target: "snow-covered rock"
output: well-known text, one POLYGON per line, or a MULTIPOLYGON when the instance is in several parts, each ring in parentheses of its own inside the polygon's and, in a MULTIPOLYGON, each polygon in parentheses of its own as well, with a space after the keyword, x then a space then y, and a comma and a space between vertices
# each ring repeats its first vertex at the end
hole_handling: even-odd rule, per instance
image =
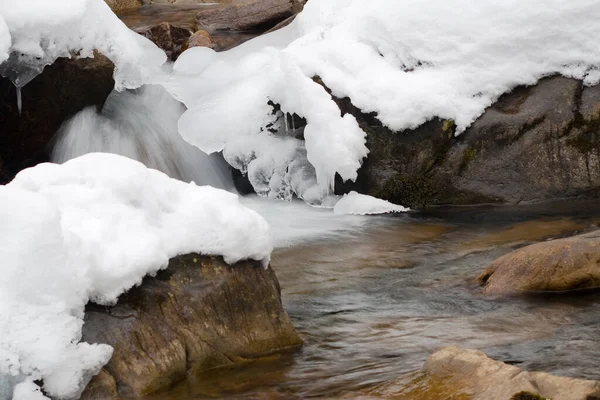
POLYGON ((76 398, 87 382, 111 358, 111 346, 80 343, 84 306, 90 300, 100 304, 114 304, 120 294, 141 282, 143 277, 166 267, 169 259, 177 255, 195 252, 212 255, 222 255, 228 263, 250 258, 267 265, 272 247, 269 227, 262 217, 240 204, 236 195, 209 187, 201 187, 172 179, 135 161, 116 155, 95 153, 86 155, 61 165, 45 164, 22 171, 10 184, 0 187, 0 315, 0 388, 20 383, 15 390, 15 400, 30 399, 16 394, 32 392, 29 388, 34 380, 43 380, 45 393, 58 398, 76 398))

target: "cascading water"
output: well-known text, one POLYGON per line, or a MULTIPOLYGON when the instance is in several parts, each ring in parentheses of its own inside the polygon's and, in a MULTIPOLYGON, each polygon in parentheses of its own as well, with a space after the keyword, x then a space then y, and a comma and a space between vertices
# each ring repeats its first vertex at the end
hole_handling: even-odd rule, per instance
POLYGON ((199 185, 207 185, 228 190, 234 190, 229 168, 220 154, 208 155, 183 140, 177 130, 177 121, 186 108, 172 97, 165 89, 157 85, 149 85, 138 89, 121 92, 114 91, 109 95, 100 113, 93 107, 85 109, 63 124, 58 133, 51 157, 53 162, 61 163, 90 152, 104 152, 117 154, 140 161, 147 166, 161 171, 174 178, 188 182, 193 181, 199 185))

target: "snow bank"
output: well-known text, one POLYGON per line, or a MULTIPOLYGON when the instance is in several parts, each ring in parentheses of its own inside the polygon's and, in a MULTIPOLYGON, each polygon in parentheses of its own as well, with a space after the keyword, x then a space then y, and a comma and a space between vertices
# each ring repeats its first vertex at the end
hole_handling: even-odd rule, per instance
POLYGON ((166 55, 150 41, 130 30, 120 21, 103 0, 0 0, 0 62, 8 60, 0 69, 0 74, 9 77, 18 87, 22 87, 43 70, 44 66, 51 64, 59 57, 69 57, 74 54, 80 57, 91 57, 95 48, 115 63, 115 87, 119 89, 134 87, 154 81, 160 74, 160 67, 166 60, 166 55))
POLYGON ((360 194, 354 191, 352 191, 345 195, 334 205, 334 214, 355 214, 359 215, 378 214, 401 212, 407 212, 409 209, 371 196, 360 194))
POLYGON ((14 390, 14 400, 41 397, 32 381, 42 379, 46 393, 57 398, 76 398, 89 379, 109 360, 113 350, 109 346, 80 343, 85 303, 89 300, 102 304, 114 304, 120 294, 139 283, 145 275, 154 273, 167 265, 169 259, 179 254, 194 252, 224 256, 228 264, 244 259, 255 259, 267 264, 272 247, 269 228, 262 217, 241 205, 236 195, 209 187, 200 187, 172 179, 135 161, 120 156, 96 153, 83 156, 61 165, 45 164, 23 171, 8 185, 0 187, 0 324, 0 393, 14 390))
MULTIPOLYGON (((310 78, 318 76, 337 98, 350 97, 355 105, 365 112, 375 112, 382 123, 394 130, 414 128, 435 116, 455 121, 459 133, 468 127, 499 96, 518 85, 535 83, 541 77, 556 73, 582 79, 591 86, 600 80, 600 49, 596 39, 600 33, 598 0, 499 1, 441 0, 320 0, 307 2, 304 10, 290 26, 246 43, 230 51, 218 54, 208 49, 194 49, 184 52, 175 65, 175 73, 169 89, 190 108, 180 120, 179 129, 186 140, 208 152, 223 150, 229 163, 247 173, 261 195, 276 197, 290 189, 294 180, 287 174, 287 165, 296 160, 303 164, 308 160, 314 169, 303 168, 304 187, 317 184, 319 199, 330 193, 335 172, 345 179, 354 179, 362 158, 367 156, 364 135, 351 115, 343 116, 327 92, 310 78), (288 136, 299 137, 301 132, 290 132, 280 115, 274 114, 267 101, 280 104, 281 112, 305 117, 308 123, 303 133, 305 141, 291 141, 288 136), (255 142, 253 147, 238 144, 255 142)), ((315 189, 308 194, 295 192, 315 204, 315 189)))

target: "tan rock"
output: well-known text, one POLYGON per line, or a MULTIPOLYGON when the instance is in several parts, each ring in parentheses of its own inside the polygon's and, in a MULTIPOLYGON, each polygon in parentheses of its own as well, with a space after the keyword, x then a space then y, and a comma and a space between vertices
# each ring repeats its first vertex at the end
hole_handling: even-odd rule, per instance
POLYGON ((484 293, 504 293, 517 292, 566 291, 582 289, 600 288, 600 231, 586 234, 534 244, 512 252, 494 261, 479 277, 480 282, 485 285, 483 289, 484 293))
POLYGON ((207 31, 203 30, 198 30, 189 37, 187 48, 196 47, 206 47, 213 48, 213 42, 210 35, 207 31))
MULTIPOLYGON (((122 296, 115 307, 91 306, 86 312, 83 336, 86 342, 111 344, 115 350, 105 369, 114 379, 120 396, 138 397, 168 386, 185 378, 187 373, 244 363, 263 356, 296 348, 302 343, 282 306, 279 285, 272 269, 265 269, 253 262, 241 262, 231 268, 219 258, 191 254, 172 259, 168 268, 153 278, 147 277, 140 286, 122 296)), ((106 385, 97 382, 106 378, 99 375, 93 379, 85 393, 93 392, 90 388, 101 387, 106 391, 106 385)), ((87 400, 95 398, 83 396, 87 400)))
POLYGON ((113 11, 113 12, 118 13, 122 11, 131 10, 139 8, 142 4, 141 0, 105 0, 105 1, 113 11))
POLYGON ((211 33, 222 30, 242 31, 247 30, 267 30, 280 22, 293 15, 297 6, 293 0, 255 0, 229 4, 218 8, 202 10, 197 15, 196 20, 198 27, 203 29, 211 33))
POLYGON ((587 400, 597 398, 600 388, 600 382, 555 376, 545 373, 524 371, 514 366, 490 359, 482 351, 462 349, 455 347, 446 347, 431 355, 426 362, 422 371, 411 376, 407 385, 406 377, 374 389, 371 394, 393 399, 416 400, 450 399, 457 400, 508 400, 514 398, 528 398, 526 397, 512 397, 521 392, 527 392, 531 395, 539 395, 543 398, 561 400, 587 400))

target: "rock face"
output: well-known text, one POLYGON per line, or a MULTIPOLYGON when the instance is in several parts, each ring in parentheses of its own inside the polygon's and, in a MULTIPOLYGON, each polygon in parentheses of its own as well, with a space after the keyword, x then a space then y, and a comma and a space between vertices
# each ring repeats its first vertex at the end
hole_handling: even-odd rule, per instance
POLYGON ((111 344, 115 349, 113 356, 102 372, 90 382, 82 399, 111 399, 117 394, 126 397, 137 397, 168 386, 185 378, 187 373, 242 363, 259 357, 297 348, 302 343, 281 304, 279 284, 272 269, 264 269, 254 262, 241 262, 231 268, 219 258, 192 254, 172 259, 168 268, 153 278, 147 277, 142 284, 122 296, 117 305, 110 307, 90 306, 86 313, 83 337, 86 342, 111 344))
POLYGON ((570 238, 553 240, 530 245, 503 256, 496 260, 480 275, 479 280, 484 285, 483 292, 488 293, 497 293, 557 291, 555 292, 600 288, 600 230, 588 234, 575 236, 570 238))
POLYGON ((294 14, 297 8, 296 2, 292 0, 247 0, 233 3, 223 7, 203 10, 198 13, 196 19, 198 27, 212 33, 219 31, 235 31, 258 30, 266 31, 294 14))
POLYGON ((64 121, 87 106, 101 106, 114 86, 114 82, 112 78, 114 65, 105 57, 97 54, 94 59, 59 59, 52 65, 45 68, 42 74, 36 77, 22 89, 22 115, 18 113, 15 88, 9 80, 0 77, 0 184, 8 183, 16 173, 23 169, 49 160, 50 140, 64 121))
POLYGON ((153 42, 166 53, 170 60, 175 61, 182 51, 184 51, 187 46, 188 39, 192 34, 191 30, 181 27, 174 26, 167 22, 164 22, 145 30, 137 32, 153 42))
POLYGON ((188 40, 188 48, 195 47, 207 47, 212 48, 214 47, 213 42, 211 38, 209 33, 203 30, 198 30, 192 34, 188 40))
POLYGON ((546 373, 524 371, 514 366, 490 359, 481 351, 447 347, 431 355, 426 362, 422 371, 412 378, 409 384, 394 382, 383 386, 373 391, 373 394, 387 398, 400 398, 408 400, 443 399, 469 400, 550 399, 573 400, 589 400, 600 399, 600 382, 554 376, 546 373))
POLYGON ((402 205, 416 207, 423 205, 538 202, 561 198, 598 196, 600 185, 600 87, 584 87, 580 81, 559 77, 545 78, 532 87, 520 87, 503 96, 480 117, 467 131, 455 138, 453 121, 433 120, 414 130, 395 133, 381 125, 374 114, 364 114, 352 106, 349 99, 338 99, 342 112, 349 112, 356 116, 361 126, 368 134, 367 143, 370 153, 354 185, 338 185, 338 191, 343 192, 352 189, 383 198, 402 205))

